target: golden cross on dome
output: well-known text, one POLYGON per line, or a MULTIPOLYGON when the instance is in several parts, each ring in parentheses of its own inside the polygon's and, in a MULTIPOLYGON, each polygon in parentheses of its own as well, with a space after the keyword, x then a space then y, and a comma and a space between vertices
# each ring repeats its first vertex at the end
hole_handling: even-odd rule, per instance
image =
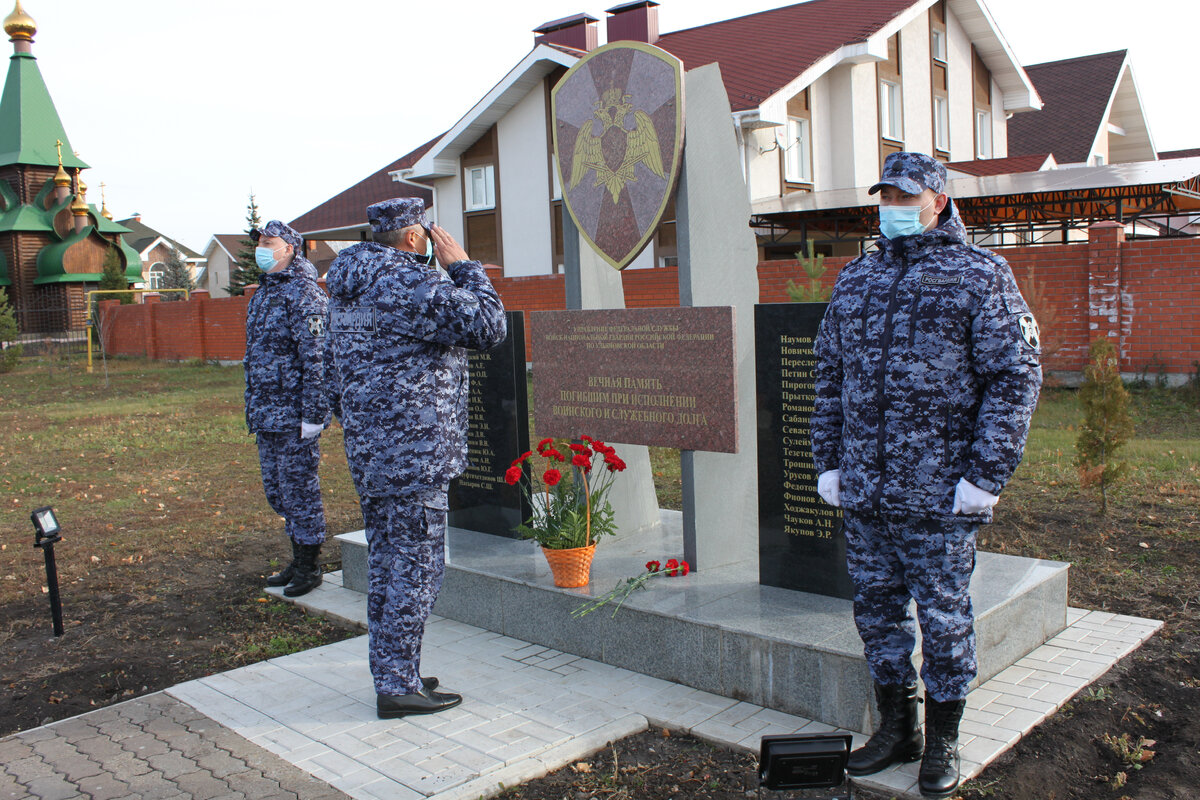
POLYGON ((62 157, 61 152, 63 143, 60 139, 56 139, 56 147, 58 156, 58 160, 61 167, 62 161, 62 157))

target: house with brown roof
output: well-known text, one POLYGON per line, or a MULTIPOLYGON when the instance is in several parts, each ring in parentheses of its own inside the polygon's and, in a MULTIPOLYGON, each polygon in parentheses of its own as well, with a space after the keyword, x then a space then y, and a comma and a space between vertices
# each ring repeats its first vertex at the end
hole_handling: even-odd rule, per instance
MULTIPOLYGON (((994 22, 983 0, 814 0, 684 30, 659 34, 657 2, 637 0, 607 9, 607 39, 647 41, 679 57, 687 70, 717 62, 729 97, 750 200, 868 185, 876 179, 886 154, 905 149, 927 151, 948 162, 1008 156, 1008 117, 1040 108, 1042 102, 994 22)), ((533 50, 410 167, 397 169, 398 177, 432 186, 432 211, 439 223, 463 240, 471 255, 504 267, 507 276, 555 273, 562 263, 561 197, 551 159, 550 90, 569 67, 598 43, 597 18, 582 13, 537 27, 533 50)), ((675 255, 674 224, 669 217, 633 268, 671 264, 675 255)))
POLYGON ((125 236, 126 243, 139 253, 142 264, 141 281, 132 284, 132 289, 159 289, 165 275, 167 258, 172 249, 178 251, 189 270, 194 281, 204 279, 205 265, 203 256, 185 245, 143 223, 141 214, 135 214, 129 218, 117 222, 131 232, 125 236))
POLYGON ((1153 161, 1158 157, 1127 50, 1115 51, 1026 66, 1025 70, 1043 101, 1043 108, 1035 113, 1019 115, 1008 122, 1009 155, 1020 156, 1051 153, 1060 166, 1102 166, 1106 164, 1153 161))
POLYGON ((243 248, 242 241, 248 238, 243 232, 234 234, 214 234, 203 250, 203 254, 207 265, 202 282, 198 282, 198 288, 208 291, 211 297, 230 297, 227 288, 230 282, 230 275, 235 267, 238 254, 243 248))
MULTIPOLYGON (((350 242, 365 239, 370 228, 364 211, 368 205, 395 197, 421 197, 429 207, 432 200, 432 192, 429 187, 398 179, 399 171, 410 168, 438 140, 434 139, 426 143, 356 183, 333 197, 288 223, 310 241, 350 242)), ((316 253, 318 260, 324 256, 320 253, 316 253)))

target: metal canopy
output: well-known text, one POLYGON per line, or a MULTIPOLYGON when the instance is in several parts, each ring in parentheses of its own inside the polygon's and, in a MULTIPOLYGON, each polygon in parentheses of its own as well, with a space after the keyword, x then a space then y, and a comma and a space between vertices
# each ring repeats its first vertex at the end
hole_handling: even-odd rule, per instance
MULTIPOLYGON (((1006 244, 1029 244, 1048 237, 1061 244, 1062 238, 1045 234, 1083 228, 1097 221, 1140 222, 1155 230, 1157 237, 1186 235, 1179 230, 1180 219, 1200 214, 1200 157, 976 177, 957 178, 948 182, 947 193, 955 200, 967 229, 974 237, 1011 232, 1022 234, 1006 244)), ((752 204, 752 225, 770 233, 768 240, 777 241, 798 230, 806 240, 814 232, 831 239, 873 239, 877 231, 877 198, 867 193, 868 186, 811 193, 797 193, 752 204)))

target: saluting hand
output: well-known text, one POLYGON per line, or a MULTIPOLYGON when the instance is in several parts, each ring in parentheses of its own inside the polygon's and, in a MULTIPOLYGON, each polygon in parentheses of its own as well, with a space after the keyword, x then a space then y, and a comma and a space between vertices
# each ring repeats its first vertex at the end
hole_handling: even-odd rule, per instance
POLYGON ((436 225, 431 225, 430 229, 434 246, 435 255, 439 263, 444 266, 448 266, 456 262, 469 260, 467 253, 446 230, 436 225))

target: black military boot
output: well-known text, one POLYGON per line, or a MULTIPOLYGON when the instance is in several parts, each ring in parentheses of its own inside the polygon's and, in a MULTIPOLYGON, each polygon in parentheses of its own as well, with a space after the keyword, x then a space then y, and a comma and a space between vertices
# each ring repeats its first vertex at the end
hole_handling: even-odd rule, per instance
POLYGON ((847 772, 852 776, 861 776, 873 774, 895 763, 916 761, 921 758, 923 741, 918 721, 917 706, 917 685, 889 685, 875 684, 877 706, 882 720, 877 730, 864 746, 852 752, 847 763, 847 772))
POLYGON ((943 702, 935 701, 926 695, 925 732, 927 741, 919 772, 918 788, 923 796, 929 798, 947 798, 955 792, 959 784, 958 729, 965 706, 965 699, 943 702))
POLYGON ((307 593, 322 583, 322 575, 318 560, 321 544, 307 545, 301 543, 298 547, 298 553, 295 570, 291 582, 283 589, 283 594, 288 597, 297 597, 307 593))
POLYGON ((279 571, 268 576, 266 580, 267 586, 274 587, 285 586, 290 583, 295 573, 296 564, 299 546, 294 539, 290 539, 292 547, 292 558, 288 565, 279 571))

